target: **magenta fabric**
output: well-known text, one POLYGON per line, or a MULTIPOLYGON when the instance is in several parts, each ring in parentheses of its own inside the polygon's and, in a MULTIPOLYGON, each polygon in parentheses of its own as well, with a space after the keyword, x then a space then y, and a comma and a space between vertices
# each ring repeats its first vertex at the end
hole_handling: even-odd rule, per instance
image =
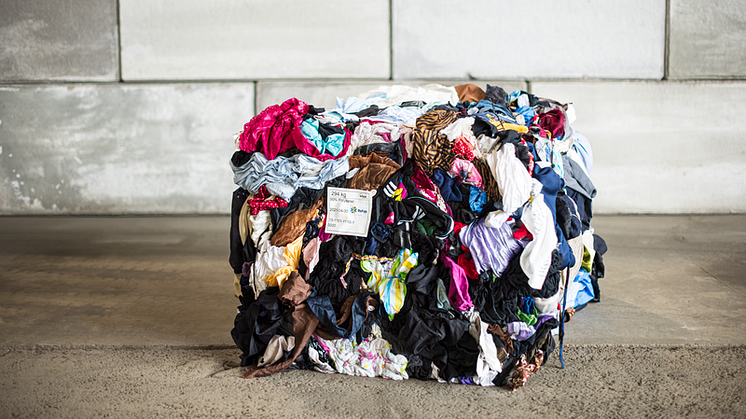
MULTIPOLYGON (((309 111, 309 106, 304 102, 296 98, 291 98, 279 105, 273 105, 268 107, 244 125, 244 131, 239 135, 239 148, 246 152, 260 151, 270 160, 276 158, 279 154, 289 149, 296 148, 302 152, 321 161, 335 159, 335 156, 327 154, 320 154, 318 150, 302 133, 300 128, 304 115, 309 111)), ((343 149, 339 156, 345 155, 350 144, 351 132, 345 129, 345 139, 343 149)))
POLYGON ((560 138, 564 136, 565 126, 565 115, 560 109, 553 109, 545 113, 539 114, 539 124, 542 128, 551 132, 552 138, 560 138))
POLYGON ((446 256, 445 252, 441 252, 440 259, 451 273, 451 279, 448 294, 449 300, 454 308, 459 311, 466 311, 473 307, 474 305, 469 295, 468 290, 469 286, 468 279, 462 267, 461 267, 450 258, 446 256))

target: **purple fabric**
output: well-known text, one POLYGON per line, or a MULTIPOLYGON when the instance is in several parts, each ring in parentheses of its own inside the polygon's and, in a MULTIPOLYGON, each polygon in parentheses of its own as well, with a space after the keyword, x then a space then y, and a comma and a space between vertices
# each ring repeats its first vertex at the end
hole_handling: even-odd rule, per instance
POLYGON ((540 316, 539 315, 537 322, 534 327, 537 328, 546 321, 552 319, 556 317, 552 314, 545 314, 540 316))
POLYGON ((536 330, 533 326, 529 326, 523 322, 512 322, 507 324, 507 333, 511 335, 516 341, 522 341, 526 340, 535 334, 536 330))
MULTIPOLYGON (((318 149, 302 133, 300 128, 304 115, 309 111, 309 106, 305 103, 296 98, 291 98, 279 105, 270 106, 254 117, 244 125, 244 131, 239 135, 239 148, 246 152, 260 151, 270 160, 274 159, 281 153, 292 148, 296 148, 308 155, 323 161, 336 158, 328 154, 320 154, 318 149)), ((349 130, 345 130, 345 137, 343 149, 339 156, 345 155, 350 144, 351 134, 349 130)))
POLYGON ((463 269, 455 262, 450 258, 446 256, 445 252, 441 252, 440 259, 451 273, 452 278, 451 279, 448 294, 449 300, 454 308, 459 311, 466 311, 474 305, 468 293, 469 286, 468 279, 463 269))
POLYGON ((481 273, 491 269, 495 274, 500 275, 504 272, 510 261, 516 254, 520 252, 524 244, 520 241, 513 238, 512 231, 508 223, 504 223, 498 228, 489 227, 484 225, 485 219, 481 218, 460 230, 459 237, 463 246, 467 247, 472 255, 478 272, 481 273))

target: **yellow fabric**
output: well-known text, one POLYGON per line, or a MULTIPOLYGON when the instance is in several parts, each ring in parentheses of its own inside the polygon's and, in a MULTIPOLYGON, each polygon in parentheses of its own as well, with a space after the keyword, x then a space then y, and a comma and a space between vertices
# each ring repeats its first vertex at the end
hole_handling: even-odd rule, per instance
POLYGON ((406 295, 407 289, 405 280, 410 270, 414 268, 417 264, 418 253, 414 252, 410 249, 402 249, 396 259, 382 258, 377 258, 374 256, 364 256, 361 261, 361 268, 366 272, 371 274, 366 285, 368 289, 379 294, 382 303, 386 312, 391 316, 399 312, 403 305, 406 295))
POLYGON ((235 295, 238 297, 242 296, 241 286, 240 285, 240 277, 241 279, 242 274, 234 274, 234 283, 233 281, 235 295))
POLYGON ((490 114, 486 114, 491 124, 498 128, 498 129, 503 131, 506 130, 512 130, 516 131, 520 133, 524 133, 528 132, 528 127, 523 125, 514 124, 503 121, 497 118, 490 114))
POLYGON ((273 274, 265 276, 263 279, 269 286, 274 287, 276 286, 281 287, 284 282, 294 270, 297 270, 302 254, 302 250, 303 234, 294 241, 287 245, 284 254, 283 252, 283 257, 287 263, 287 265, 279 269, 273 274))
POLYGON ((587 272, 591 272, 591 267, 592 261, 590 255, 590 253, 586 247, 584 246, 583 258, 581 266, 582 270, 583 269, 587 272))
POLYGON ((250 222, 249 218, 250 212, 250 206, 248 200, 253 196, 249 196, 242 207, 239 217, 239 231, 241 239, 242 244, 245 244, 249 233, 249 228, 250 222))

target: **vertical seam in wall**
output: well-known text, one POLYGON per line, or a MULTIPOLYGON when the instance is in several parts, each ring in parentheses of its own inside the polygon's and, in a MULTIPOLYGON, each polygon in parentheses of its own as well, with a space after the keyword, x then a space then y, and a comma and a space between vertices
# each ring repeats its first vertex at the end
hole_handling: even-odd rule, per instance
POLYGON ((258 81, 253 81, 253 109, 253 114, 256 115, 259 113, 258 106, 258 81))
POLYGON ((117 77, 119 83, 123 82, 122 73, 122 50, 121 31, 120 0, 116 0, 116 13, 117 35, 117 47, 118 73, 117 77))
POLYGON ((389 76, 388 80, 393 80, 394 63, 393 42, 393 0, 389 0, 388 4, 389 12, 389 76))
POLYGON ((527 93, 532 94, 532 88, 531 81, 529 80, 525 80, 526 85, 526 89, 527 93))
POLYGON ((663 80, 667 80, 669 77, 669 66, 670 44, 670 21, 671 15, 670 10, 671 4, 671 0, 666 0, 665 5, 665 14, 664 37, 664 47, 663 68, 663 80))

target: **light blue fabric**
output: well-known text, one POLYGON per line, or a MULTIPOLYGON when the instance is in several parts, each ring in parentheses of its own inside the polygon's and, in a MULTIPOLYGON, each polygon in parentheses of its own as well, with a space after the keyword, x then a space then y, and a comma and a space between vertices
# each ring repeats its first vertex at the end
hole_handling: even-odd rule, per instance
POLYGON ((280 156, 272 160, 268 160, 264 154, 256 151, 245 165, 236 168, 231 161, 230 166, 234 173, 234 183, 255 195, 263 184, 271 194, 276 195, 287 201, 291 199, 297 189, 301 187, 307 187, 315 189, 322 189, 327 182, 349 171, 349 161, 347 157, 321 162, 317 159, 301 153, 288 158, 280 156))
POLYGON ((594 297, 594 293, 590 275, 586 270, 580 269, 574 279, 572 288, 579 287, 577 293, 572 300, 568 299, 567 306, 575 308, 591 301, 594 297))
POLYGON ((514 91, 508 95, 507 99, 507 103, 510 103, 516 100, 522 93, 522 91, 520 90, 516 90, 514 91))
POLYGON ((524 107, 519 108, 513 113, 523 115, 524 119, 524 125, 528 125, 529 121, 536 116, 536 113, 533 108, 532 108, 528 106, 524 106, 524 107))
POLYGON ((590 175, 592 170, 593 164, 593 154, 591 146, 589 142, 585 136, 576 131, 573 131, 573 137, 574 141, 572 146, 575 151, 577 151, 581 158, 585 167, 587 173, 590 175))
POLYGON ((324 139, 319 132, 319 121, 312 118, 303 121, 301 125, 301 131, 304 136, 318 149, 320 154, 329 154, 336 157, 343 149, 345 136, 344 134, 333 134, 324 139))

